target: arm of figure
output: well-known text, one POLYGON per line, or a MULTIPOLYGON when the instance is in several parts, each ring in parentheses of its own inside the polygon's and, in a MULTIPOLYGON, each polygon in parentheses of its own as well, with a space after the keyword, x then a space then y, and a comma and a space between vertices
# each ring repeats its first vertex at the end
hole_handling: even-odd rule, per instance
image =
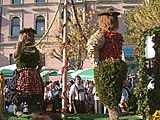
POLYGON ((16 61, 20 56, 23 45, 23 42, 19 42, 16 44, 16 48, 13 55, 13 57, 16 61))
POLYGON ((99 60, 99 51, 98 50, 103 47, 104 43, 104 39, 105 41, 104 36, 103 34, 102 34, 100 30, 97 30, 90 38, 88 41, 87 46, 88 54, 90 58, 92 63, 95 64, 97 64, 99 60))
POLYGON ((45 64, 45 55, 40 52, 39 51, 40 60, 38 62, 38 66, 37 70, 40 72, 42 68, 45 64))
POLYGON ((25 36, 24 34, 20 34, 18 38, 18 42, 17 42, 15 51, 14 52, 13 57, 16 61, 20 56, 22 48, 25 46, 24 37, 25 39, 24 35, 25 36))

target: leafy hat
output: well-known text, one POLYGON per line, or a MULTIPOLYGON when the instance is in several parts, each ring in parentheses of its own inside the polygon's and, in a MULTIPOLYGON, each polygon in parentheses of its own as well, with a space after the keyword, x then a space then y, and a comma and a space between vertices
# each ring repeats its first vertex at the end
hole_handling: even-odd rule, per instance
POLYGON ((109 7, 105 9, 104 10, 99 12, 97 15, 100 16, 104 15, 113 16, 117 16, 121 14, 119 12, 115 12, 113 8, 114 7, 109 7))

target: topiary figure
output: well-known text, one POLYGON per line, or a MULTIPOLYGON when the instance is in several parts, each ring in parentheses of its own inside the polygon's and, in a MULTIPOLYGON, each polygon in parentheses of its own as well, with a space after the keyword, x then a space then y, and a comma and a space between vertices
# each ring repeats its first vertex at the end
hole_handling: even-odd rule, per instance
POLYGON ((19 33, 19 37, 13 56, 16 62, 16 67, 18 68, 14 71, 13 75, 13 79, 10 84, 11 84, 9 87, 10 94, 8 94, 8 99, 9 97, 10 101, 16 103, 17 105, 21 105, 19 104, 26 102, 28 103, 30 112, 36 112, 36 107, 35 109, 37 102, 38 102, 42 103, 43 99, 43 94, 44 90, 42 78, 41 79, 40 73, 41 69, 44 64, 44 57, 40 51, 34 46, 35 42, 34 34, 36 34, 36 32, 34 29, 30 28, 23 28, 19 33))
POLYGON ((118 26, 119 28, 118 19, 118 15, 121 13, 115 12, 114 12, 113 8, 109 8, 104 11, 100 12, 98 15, 98 22, 101 29, 91 36, 91 37, 88 41, 87 45, 88 53, 92 63, 95 68, 95 82, 97 91, 101 102, 108 106, 109 112, 110 120, 118 120, 118 104, 120 101, 121 96, 122 92, 123 82, 126 78, 127 74, 127 66, 125 62, 121 60, 122 50, 123 38, 121 34, 117 32, 118 26))

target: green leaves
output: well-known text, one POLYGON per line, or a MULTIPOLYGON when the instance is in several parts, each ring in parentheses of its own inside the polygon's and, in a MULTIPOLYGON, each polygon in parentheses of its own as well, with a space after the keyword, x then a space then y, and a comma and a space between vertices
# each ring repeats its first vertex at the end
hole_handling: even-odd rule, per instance
POLYGON ((127 66, 125 62, 121 60, 117 59, 113 60, 109 60, 99 63, 97 67, 96 66, 94 73, 95 71, 95 78, 96 88, 101 101, 103 103, 107 106, 111 107, 112 108, 116 106, 117 106, 120 101, 122 92, 123 82, 126 78, 127 72, 127 66))
POLYGON ((142 34, 144 33, 146 29, 150 29, 156 27, 153 25, 159 22, 160 22, 160 2, 157 0, 155 0, 153 4, 140 5, 135 7, 135 8, 131 10, 126 13, 126 17, 124 21, 124 22, 127 26, 130 32, 125 35, 124 34, 124 38, 126 38, 126 42, 135 43, 137 43, 142 34))

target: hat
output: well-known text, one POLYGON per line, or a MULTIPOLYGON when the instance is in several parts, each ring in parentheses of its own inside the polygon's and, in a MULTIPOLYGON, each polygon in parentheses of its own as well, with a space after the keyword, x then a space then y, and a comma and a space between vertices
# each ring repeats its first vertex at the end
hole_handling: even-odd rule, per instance
POLYGON ((119 12, 115 12, 113 8, 114 7, 109 7, 107 8, 106 9, 102 11, 97 14, 99 16, 104 15, 113 16, 117 16, 121 14, 119 12))

